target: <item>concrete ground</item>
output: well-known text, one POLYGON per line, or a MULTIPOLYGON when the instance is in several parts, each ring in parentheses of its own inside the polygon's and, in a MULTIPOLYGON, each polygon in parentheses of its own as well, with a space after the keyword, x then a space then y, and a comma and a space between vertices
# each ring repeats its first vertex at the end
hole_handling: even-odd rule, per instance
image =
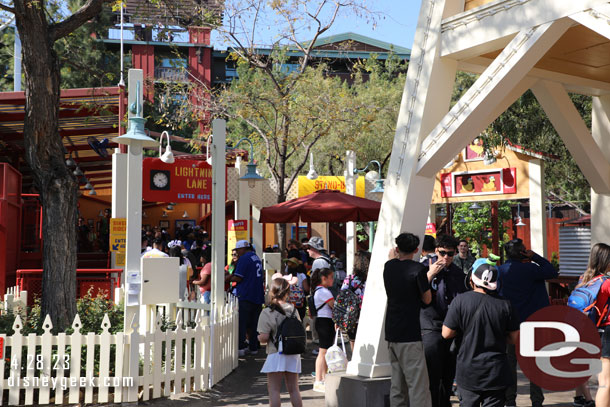
MULTIPOLYGON (((250 355, 239 359, 239 367, 208 392, 185 394, 181 394, 168 398, 139 403, 139 405, 161 407, 207 407, 226 406, 239 407, 268 405, 266 382, 266 376, 260 372, 266 356, 263 348, 255 355, 250 355)), ((312 391, 313 379, 310 374, 314 370, 315 356, 309 351, 302 357, 302 373, 299 381, 304 407, 325 407, 324 394, 312 391)), ((545 392, 545 406, 554 407, 572 407, 573 392, 545 392)), ((517 406, 531 406, 529 399, 529 390, 525 376, 520 373, 517 406)), ((284 388, 282 400, 282 405, 290 406, 288 395, 284 388)), ((452 406, 460 406, 457 398, 452 397, 452 406)), ((595 391, 595 383, 592 383, 591 391, 595 391)))

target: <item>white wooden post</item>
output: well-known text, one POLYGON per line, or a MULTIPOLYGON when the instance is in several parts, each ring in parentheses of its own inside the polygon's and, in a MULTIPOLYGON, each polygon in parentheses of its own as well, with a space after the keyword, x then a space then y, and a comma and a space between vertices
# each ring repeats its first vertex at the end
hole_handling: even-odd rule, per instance
MULTIPOLYGON (((356 226, 355 222, 346 222, 346 269, 348 275, 353 273, 354 260, 356 241, 356 226)), ((356 195, 356 180, 358 176, 354 174, 354 170, 356 167, 356 156, 354 151, 348 150, 346 152, 346 165, 345 176, 346 194, 352 195, 356 195)))
POLYGON ((547 254, 546 223, 546 210, 545 203, 546 199, 544 177, 544 164, 542 160, 538 159, 534 159, 529 162, 529 180, 530 202, 530 232, 531 250, 541 255, 550 259, 550 254, 547 254))
MULTIPOLYGON (((610 97, 606 95, 604 96, 594 96, 592 102, 592 135, 602 152, 605 159, 610 163, 610 143, 607 142, 610 138, 610 97)), ((607 216, 610 210, 610 194, 597 193, 592 187, 591 192, 591 245, 598 243, 610 243, 610 217, 607 216)))
MULTIPOLYGON (((212 306, 211 321, 211 338, 210 356, 212 360, 212 366, 216 365, 213 361, 218 357, 214 348, 216 331, 215 333, 215 327, 220 317, 220 311, 224 305, 224 262, 226 226, 225 223, 225 183, 226 179, 225 172, 226 122, 220 119, 215 119, 212 123, 213 138, 212 149, 213 164, 212 175, 212 259, 211 302, 212 306)), ((210 383, 214 383, 214 374, 216 373, 213 369, 210 373, 210 383)))

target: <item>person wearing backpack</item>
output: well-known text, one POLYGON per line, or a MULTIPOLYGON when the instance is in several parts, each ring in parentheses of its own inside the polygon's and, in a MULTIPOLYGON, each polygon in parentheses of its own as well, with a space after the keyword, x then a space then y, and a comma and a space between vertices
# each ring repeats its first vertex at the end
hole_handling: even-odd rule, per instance
POLYGON ((323 268, 314 270, 311 280, 314 288, 313 303, 310 312, 316 315, 314 324, 319 338, 319 352, 316 359, 315 366, 315 380, 313 390, 317 392, 325 392, 324 379, 328 369, 325 358, 327 349, 334 344, 335 332, 335 327, 332 318, 332 310, 334 306, 334 298, 329 288, 333 286, 334 276, 333 271, 328 268, 323 268))
MULTIPOLYGON (((353 274, 349 275, 344 279, 339 296, 341 296, 344 290, 350 290, 359 298, 358 309, 359 311, 361 309, 368 272, 370 260, 370 252, 358 251, 354 257, 354 261, 353 274)), ((354 343, 358 325, 359 313, 358 315, 354 315, 356 321, 347 321, 355 327, 346 331, 349 338, 352 353, 354 349, 354 343)), ((338 305, 341 299, 337 297, 336 302, 338 305)))
MULTIPOLYGON (((587 269, 580 279, 576 289, 584 287, 588 285, 597 278, 604 280, 597 295, 595 306, 600 312, 601 323, 598 325, 600 329, 603 329, 601 354, 602 370, 598 375, 599 386, 596 395, 595 402, 585 399, 584 395, 580 397, 575 397, 574 402, 574 406, 585 406, 610 407, 610 322, 608 319, 608 308, 610 297, 610 246, 603 243, 598 243, 593 246, 591 250, 587 269)), ((581 387, 581 392, 586 389, 581 387)))
POLYGON ((278 351, 278 332, 284 320, 289 317, 298 319, 298 315, 292 305, 287 302, 290 291, 290 284, 285 278, 279 277, 272 280, 270 291, 270 304, 261 312, 258 322, 257 331, 259 332, 258 339, 261 344, 266 344, 267 357, 261 371, 267 374, 267 383, 269 398, 269 406, 274 407, 281 407, 281 393, 282 381, 284 381, 290 396, 292 407, 302 407, 302 401, 299 389, 298 378, 301 371, 301 359, 300 354, 285 354, 278 351))

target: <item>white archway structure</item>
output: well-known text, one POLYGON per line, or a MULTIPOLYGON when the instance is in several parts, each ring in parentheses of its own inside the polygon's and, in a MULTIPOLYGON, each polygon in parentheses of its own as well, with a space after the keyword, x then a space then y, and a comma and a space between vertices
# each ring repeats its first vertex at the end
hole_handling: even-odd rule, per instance
POLYGON ((390 376, 387 348, 384 338, 385 292, 383 284, 383 267, 394 239, 401 231, 409 231, 423 235, 436 173, 448 162, 477 134, 483 130, 528 89, 532 90, 592 187, 592 238, 594 242, 610 240, 610 217, 601 215, 610 208, 610 4, 605 0, 423 0, 399 115, 374 247, 353 358, 348 367, 348 373, 368 377, 390 376), (455 105, 449 110, 456 70, 480 73, 480 77, 455 105), (567 92, 575 92, 593 96, 593 123, 591 132, 571 102, 567 92))

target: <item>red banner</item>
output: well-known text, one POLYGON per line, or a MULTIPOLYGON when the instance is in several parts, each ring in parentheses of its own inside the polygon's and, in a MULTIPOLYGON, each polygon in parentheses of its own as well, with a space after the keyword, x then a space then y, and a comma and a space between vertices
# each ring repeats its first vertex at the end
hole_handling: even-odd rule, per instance
POLYGON ((164 163, 158 158, 144 158, 143 163, 143 182, 142 192, 143 200, 151 202, 199 203, 211 203, 212 185, 212 167, 205 161, 186 160, 180 159, 171 164, 164 163))

